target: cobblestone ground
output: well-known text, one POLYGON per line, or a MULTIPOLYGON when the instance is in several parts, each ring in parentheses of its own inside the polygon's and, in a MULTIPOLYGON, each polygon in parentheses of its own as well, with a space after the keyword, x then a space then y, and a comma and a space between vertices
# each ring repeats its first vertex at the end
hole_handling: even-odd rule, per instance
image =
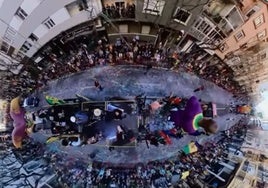
MULTIPOLYGON (((232 94, 226 91, 212 83, 197 77, 197 76, 182 72, 173 72, 160 69, 152 69, 146 74, 145 67, 127 66, 112 66, 96 67, 81 73, 76 74, 71 76, 50 82, 48 86, 40 91, 41 104, 45 104, 43 95, 48 94, 55 97, 62 98, 73 98, 78 93, 91 98, 102 100, 106 97, 118 96, 125 97, 135 96, 142 93, 148 96, 158 96, 160 97, 168 95, 172 92, 178 96, 185 97, 189 97, 195 94, 196 96, 204 101, 211 101, 216 103, 224 109, 219 113, 221 115, 215 119, 219 126, 219 131, 224 130, 233 125, 242 117, 240 115, 230 114, 224 108, 233 101, 232 94), (95 88, 94 83, 95 77, 104 88, 103 91, 99 91, 95 88), (193 90, 201 85, 204 85, 205 89, 201 92, 194 93, 193 90)), ((174 139, 172 145, 155 147, 151 146, 147 150, 146 143, 140 143, 137 148, 123 149, 117 149, 111 152, 104 146, 96 146, 90 145, 82 147, 61 147, 57 142, 49 146, 52 148, 73 155, 82 157, 86 157, 93 152, 96 154, 95 160, 114 163, 124 163, 141 162, 166 158, 174 156, 184 145, 188 144, 191 140, 195 140, 201 143, 211 140, 217 139, 218 134, 211 136, 199 136, 201 137, 186 136, 178 140, 174 139)), ((34 138, 41 140, 45 140, 46 136, 40 133, 35 133, 34 138)))

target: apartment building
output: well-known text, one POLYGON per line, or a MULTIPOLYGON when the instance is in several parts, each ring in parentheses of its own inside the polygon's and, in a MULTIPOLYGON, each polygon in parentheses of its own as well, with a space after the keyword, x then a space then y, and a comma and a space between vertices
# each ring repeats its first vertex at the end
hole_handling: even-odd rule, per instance
POLYGON ((252 151, 252 153, 260 153, 264 155, 268 155, 268 150, 267 145, 268 147, 267 131, 263 130, 249 130, 247 133, 247 135, 244 143, 242 146, 242 150, 246 152, 248 151, 252 151))
MULTIPOLYGON (((244 159, 240 167, 237 172, 232 181, 229 185, 228 188, 247 188, 256 187, 256 185, 259 185, 264 184, 260 181, 258 181, 260 176, 262 177, 263 176, 259 174, 262 174, 261 166, 264 166, 258 163, 250 161, 244 159)), ((265 179, 264 181, 266 181, 265 179)))
POLYGON ((101 0, 80 1, 70 0, 64 1, 42 0, 15 0, 11 2, 7 0, 0 0, 0 26, 1 52, 13 57, 20 61, 26 56, 30 57, 40 49, 45 44, 63 31, 91 19, 95 19, 102 10, 101 0))
POLYGON ((231 188, 239 188, 264 187, 268 187, 268 152, 267 147, 268 145, 267 132, 259 129, 249 129, 247 133, 245 140, 241 148, 244 154, 244 156, 240 158, 242 161, 240 167, 228 187, 231 188))
POLYGON ((243 160, 240 166, 232 181, 229 185, 228 187, 231 188, 242 188, 261 187, 267 187, 268 185, 268 163, 261 160, 260 155, 260 154, 253 153, 249 151, 248 151, 243 159, 243 160))
POLYGON ((202 43, 204 47, 209 47, 211 54, 216 54, 221 59, 234 71, 235 79, 239 84, 244 92, 250 93, 251 96, 257 96, 258 94, 257 87, 258 89, 258 84, 268 79, 267 72, 267 51, 267 32, 268 26, 266 23, 268 16, 267 4, 262 1, 248 0, 238 1, 240 0, 232 1, 212 1, 204 6, 204 10, 203 12, 193 25, 190 31, 191 35, 198 39, 202 43))
MULTIPOLYGON (((1 0, 0 3, 1 29, 0 34, 1 40, 1 51, 15 57, 23 58, 25 55, 31 57, 45 44, 63 31, 79 24, 98 17, 102 11, 103 6, 114 4, 121 7, 130 4, 136 4, 135 20, 141 22, 147 22, 177 30, 183 30, 188 31, 195 19, 195 17, 201 13, 205 1, 192 2, 188 0, 183 2, 174 0, 170 1, 164 0, 153 0, 135 1, 131 0, 123 1, 105 1, 96 0, 92 1, 86 0, 72 0, 55 2, 51 0, 15 0, 11 3, 6 0, 1 0)), ((144 33, 148 33, 149 27, 143 26, 144 33)), ((120 26, 121 31, 126 31, 126 27, 120 26)))
POLYGON ((213 20, 218 22, 218 25, 222 30, 227 37, 222 41, 222 45, 220 49, 216 50, 216 54, 223 60, 229 53, 241 50, 241 48, 247 48, 251 47, 255 45, 261 41, 267 41, 267 33, 268 25, 265 23, 268 19, 268 15, 267 6, 264 2, 260 1, 250 0, 244 0, 242 1, 227 1, 231 4, 224 4, 216 3, 210 5, 206 10, 210 16, 215 16, 213 20))
POLYGON ((258 84, 268 79, 266 68, 267 55, 267 31, 268 25, 265 23, 268 18, 267 4, 265 2, 252 0, 245 0, 241 1, 237 0, 225 1, 215 0, 210 2, 203 7, 203 12, 195 20, 189 30, 189 34, 198 41, 196 43, 208 53, 211 55, 215 55, 221 59, 234 71, 235 79, 239 84, 244 92, 250 93, 251 96, 258 96, 258 84))
MULTIPOLYGON (((13 0, 11 4, 9 0, 0 0, 0 55, 1 59, 0 64, 0 70, 10 70, 14 74, 18 73, 22 67, 18 65, 26 59, 31 58, 37 63, 42 60, 42 56, 38 54, 44 46, 56 38, 63 38, 68 35, 74 37, 78 35, 86 34, 85 30, 91 30, 94 28, 89 26, 106 29, 109 39, 113 42, 122 36, 132 38, 138 35, 140 39, 151 42, 156 45, 160 43, 163 45, 172 47, 186 53, 191 53, 192 48, 197 45, 205 53, 200 53, 200 59, 218 64, 222 64, 221 59, 237 73, 237 80, 241 86, 245 86, 245 91, 255 93, 254 88, 257 88, 257 84, 252 84, 267 79, 265 69, 260 61, 266 61, 268 56, 263 54, 259 54, 256 61, 248 58, 246 65, 244 60, 235 61, 229 58, 231 54, 243 51, 255 46, 261 41, 267 41, 267 28, 268 12, 266 2, 251 0, 231 0, 227 1, 215 0, 208 2, 204 0, 200 1, 195 1, 187 0, 183 1, 171 0, 143 0, 139 1, 133 0, 73 0, 59 1, 55 2, 51 0, 13 0), (107 7, 105 6, 116 6, 121 16, 114 18, 104 15, 102 11, 107 7), (134 7, 134 14, 130 17, 126 17, 122 16, 122 9, 130 5, 134 7), (257 76, 252 74, 256 72, 260 72, 257 76), (75 27, 75 31, 69 30, 75 27), (244 77, 244 75, 250 75, 250 77, 244 77), (259 62, 254 64, 251 62, 259 62)), ((47 50, 49 50, 49 46, 46 46, 47 50)))

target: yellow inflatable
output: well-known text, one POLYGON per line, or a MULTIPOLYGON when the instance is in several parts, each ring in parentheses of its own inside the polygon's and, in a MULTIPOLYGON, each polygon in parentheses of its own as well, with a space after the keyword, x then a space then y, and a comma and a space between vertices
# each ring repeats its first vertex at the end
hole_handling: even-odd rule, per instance
POLYGON ((20 113, 21 108, 20 105, 20 97, 15 97, 17 98, 12 99, 10 105, 10 112, 16 113, 16 114, 20 113))
POLYGON ((12 132, 12 139, 13 145, 17 148, 21 148, 22 146, 22 141, 27 137, 26 128, 26 122, 24 117, 25 115, 24 109, 20 107, 20 103, 21 99, 20 97, 17 97, 13 99, 10 104, 10 115, 13 120, 13 124, 14 128, 12 132))

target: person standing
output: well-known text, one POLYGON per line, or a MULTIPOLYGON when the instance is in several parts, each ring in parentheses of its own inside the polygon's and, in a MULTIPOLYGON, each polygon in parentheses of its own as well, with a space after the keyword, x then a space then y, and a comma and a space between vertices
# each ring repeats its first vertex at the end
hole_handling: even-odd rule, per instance
POLYGON ((103 88, 98 81, 99 80, 95 80, 94 83, 95 87, 99 89, 100 92, 101 90, 102 92, 103 88))
POLYGON ((146 69, 146 73, 145 71, 144 75, 147 75, 150 69, 151 70, 153 67, 151 63, 150 63, 148 65, 147 63, 146 69))
POLYGON ((204 86, 202 84, 201 86, 195 89, 194 92, 203 91, 204 90, 204 86))

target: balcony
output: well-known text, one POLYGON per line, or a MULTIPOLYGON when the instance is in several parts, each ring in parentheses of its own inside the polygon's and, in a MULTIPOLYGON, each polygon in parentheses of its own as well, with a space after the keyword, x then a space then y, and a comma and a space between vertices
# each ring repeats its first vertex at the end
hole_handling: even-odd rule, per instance
POLYGON ((227 19, 223 18, 223 20, 222 18, 218 25, 224 33, 225 35, 229 36, 234 30, 234 29, 231 24, 227 19))
POLYGON ((212 18, 213 20, 224 33, 224 34, 228 36, 231 33, 241 25, 244 23, 244 20, 239 10, 234 3, 223 3, 219 1, 213 1, 209 6, 205 6, 204 11, 204 12, 207 16, 212 18))
POLYGON ((196 19, 189 31, 190 34, 199 41, 201 42, 200 45, 203 45, 201 46, 212 50, 217 48, 225 37, 226 37, 222 31, 218 28, 216 23, 214 22, 204 14, 202 14, 196 19))
MULTIPOLYGON (((115 20, 121 20, 125 21, 130 20, 135 20, 136 2, 133 0, 124 0, 120 1, 112 0, 104 0, 102 1, 104 6, 103 7, 102 13, 105 15, 106 19, 115 20)), ((149 5, 151 5, 150 3, 149 5)), ((156 6, 157 8, 157 5, 156 6)))
POLYGON ((102 6, 100 1, 98 0, 92 0, 94 1, 86 0, 79 0, 72 2, 65 6, 70 16, 73 17, 77 15, 78 14, 83 11, 87 11, 90 19, 96 18, 98 15, 102 10, 102 6))

